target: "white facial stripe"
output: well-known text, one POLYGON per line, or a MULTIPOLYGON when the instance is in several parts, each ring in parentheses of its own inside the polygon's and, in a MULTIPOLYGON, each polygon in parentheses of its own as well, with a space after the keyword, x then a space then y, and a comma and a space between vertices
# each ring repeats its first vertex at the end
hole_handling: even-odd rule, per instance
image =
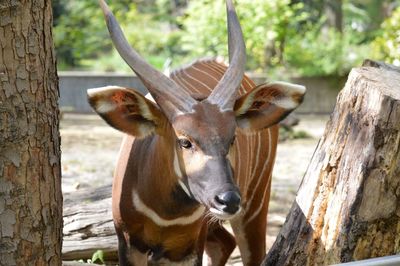
POLYGON ((174 152, 174 162, 173 160, 175 174, 180 178, 178 181, 179 184, 186 194, 190 197, 191 197, 191 195, 188 188, 181 179, 182 177, 183 179, 183 174, 180 168, 179 162, 178 160, 178 156, 176 150, 174 152))
POLYGON ((188 188, 182 181, 183 180, 178 180, 178 182, 181 187, 184 191, 190 198, 192 197, 188 188))
POLYGON ((186 171, 188 174, 192 173, 197 172, 203 169, 207 162, 211 159, 212 159, 212 156, 202 154, 198 152, 197 152, 188 163, 187 165, 186 163, 186 171))
POLYGON ((178 160, 178 156, 176 150, 174 150, 174 162, 173 160, 175 174, 180 178, 184 177, 183 176, 183 174, 180 168, 179 162, 178 160))
POLYGON ((161 217, 153 210, 146 205, 140 198, 137 192, 133 189, 132 194, 133 200, 133 204, 136 210, 141 213, 145 216, 150 219, 159 226, 165 227, 177 225, 185 225, 192 224, 203 216, 205 210, 205 206, 200 206, 190 215, 177 218, 170 220, 165 219, 161 217))

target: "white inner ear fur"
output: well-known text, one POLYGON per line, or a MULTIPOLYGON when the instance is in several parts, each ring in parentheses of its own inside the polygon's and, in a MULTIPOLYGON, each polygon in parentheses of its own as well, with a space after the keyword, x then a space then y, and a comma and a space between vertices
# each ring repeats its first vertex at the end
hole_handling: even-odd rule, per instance
POLYGON ((138 100, 139 107, 141 112, 141 115, 145 118, 152 121, 154 120, 154 117, 150 110, 150 109, 148 105, 144 99, 145 98, 143 98, 139 96, 135 95, 138 100))
POLYGON ((277 99, 274 99, 270 102, 282 108, 287 109, 295 109, 299 104, 299 102, 298 102, 292 98, 293 95, 298 94, 303 95, 306 91, 306 90, 305 86, 284 82, 274 82, 267 85, 273 87, 277 87, 282 90, 282 91, 285 96, 277 99))
MULTIPOLYGON (((94 107, 98 113, 107 113, 115 110, 118 106, 118 104, 114 102, 110 99, 113 91, 117 91, 119 90, 127 92, 125 93, 130 93, 135 96, 138 101, 141 116, 149 120, 154 120, 153 114, 152 114, 148 105, 144 99, 144 97, 135 91, 127 89, 122 87, 116 86, 106 86, 104 87, 88 89, 87 92, 89 98, 97 96, 100 98, 96 101, 94 107)), ((146 97, 151 96, 149 93, 146 97)), ((129 103, 122 103, 125 104, 131 104, 129 103)), ((150 100, 154 101, 152 98, 150 100)))
POLYGON ((273 98, 269 102, 282 108, 287 109, 293 109, 295 108, 300 104, 291 97, 297 94, 303 95, 306 91, 305 86, 284 82, 277 81, 277 82, 268 83, 256 90, 249 94, 247 98, 240 108, 236 112, 237 116, 245 114, 252 104, 257 91, 266 87, 275 87, 279 88, 282 92, 283 96, 277 99, 273 98))
POLYGON ((271 103, 275 105, 284 109, 289 109, 287 110, 295 109, 299 104, 299 103, 295 101, 291 98, 287 97, 271 101, 271 103))
POLYGON ((107 96, 109 95, 111 90, 118 89, 122 89, 121 87, 113 86, 104 86, 106 87, 92 88, 87 90, 87 94, 89 98, 95 97, 96 96, 100 96, 100 100, 96 101, 94 106, 92 107, 99 113, 107 113, 112 111, 116 109, 117 105, 111 101, 107 100, 107 96))
POLYGON ((124 89, 121 87, 117 86, 113 86, 109 85, 109 86, 100 87, 96 88, 93 88, 87 89, 87 93, 89 97, 92 97, 96 95, 94 94, 108 94, 109 91, 115 89, 124 89))
POLYGON ((108 113, 115 110, 117 107, 118 106, 114 103, 110 101, 104 100, 100 100, 96 102, 94 107, 97 112, 103 114, 108 113))
POLYGON ((250 107, 252 104, 254 100, 255 93, 254 92, 250 94, 249 94, 245 100, 245 101, 240 108, 235 111, 235 115, 238 116, 239 116, 247 112, 247 111, 250 107))
POLYGON ((307 91, 306 90, 305 86, 291 83, 279 81, 275 82, 273 82, 268 84, 268 86, 275 87, 277 87, 283 90, 287 95, 299 94, 303 94, 307 91))

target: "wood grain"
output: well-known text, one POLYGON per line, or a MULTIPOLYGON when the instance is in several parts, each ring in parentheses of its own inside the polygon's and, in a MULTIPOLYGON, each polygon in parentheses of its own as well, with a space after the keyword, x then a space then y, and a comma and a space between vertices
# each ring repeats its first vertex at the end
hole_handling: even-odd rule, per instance
POLYGON ((364 67, 353 69, 344 88, 338 96, 336 107, 330 118, 324 133, 313 156, 286 221, 274 244, 264 261, 263 265, 324 265, 395 254, 400 252, 400 73, 393 68, 380 64, 372 64, 378 67, 364 67))

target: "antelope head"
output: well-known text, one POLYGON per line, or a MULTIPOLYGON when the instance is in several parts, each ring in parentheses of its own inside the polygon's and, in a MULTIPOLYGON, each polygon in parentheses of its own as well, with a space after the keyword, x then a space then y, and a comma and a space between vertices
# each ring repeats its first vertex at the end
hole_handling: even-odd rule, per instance
POLYGON ((233 178, 233 170, 228 156, 235 138, 235 133, 237 126, 249 131, 260 130, 276 124, 301 103, 305 90, 303 86, 281 83, 264 84, 256 87, 245 95, 237 99, 237 93, 244 75, 246 56, 245 47, 241 27, 231 0, 226 0, 230 65, 220 81, 209 96, 204 99, 196 99, 171 79, 148 64, 128 43, 117 21, 104 1, 100 0, 112 41, 121 56, 142 81, 156 102, 148 100, 135 90, 118 87, 107 87, 87 90, 89 101, 93 108, 104 120, 117 129, 139 138, 147 137, 152 134, 157 134, 167 138, 173 138, 175 159, 174 166, 178 182, 189 196, 205 206, 216 216, 221 219, 229 219, 240 211, 241 197, 233 178), (173 134, 166 134, 166 128, 172 128, 173 134))

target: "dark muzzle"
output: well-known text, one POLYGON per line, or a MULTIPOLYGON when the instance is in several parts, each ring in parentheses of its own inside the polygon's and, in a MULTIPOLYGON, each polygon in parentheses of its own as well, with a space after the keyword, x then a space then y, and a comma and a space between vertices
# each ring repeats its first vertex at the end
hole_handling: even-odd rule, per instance
POLYGON ((226 191, 228 192, 223 192, 215 196, 215 201, 221 206, 218 206, 221 210, 227 213, 231 214, 235 214, 238 210, 240 207, 241 198, 239 193, 235 191, 226 191))

